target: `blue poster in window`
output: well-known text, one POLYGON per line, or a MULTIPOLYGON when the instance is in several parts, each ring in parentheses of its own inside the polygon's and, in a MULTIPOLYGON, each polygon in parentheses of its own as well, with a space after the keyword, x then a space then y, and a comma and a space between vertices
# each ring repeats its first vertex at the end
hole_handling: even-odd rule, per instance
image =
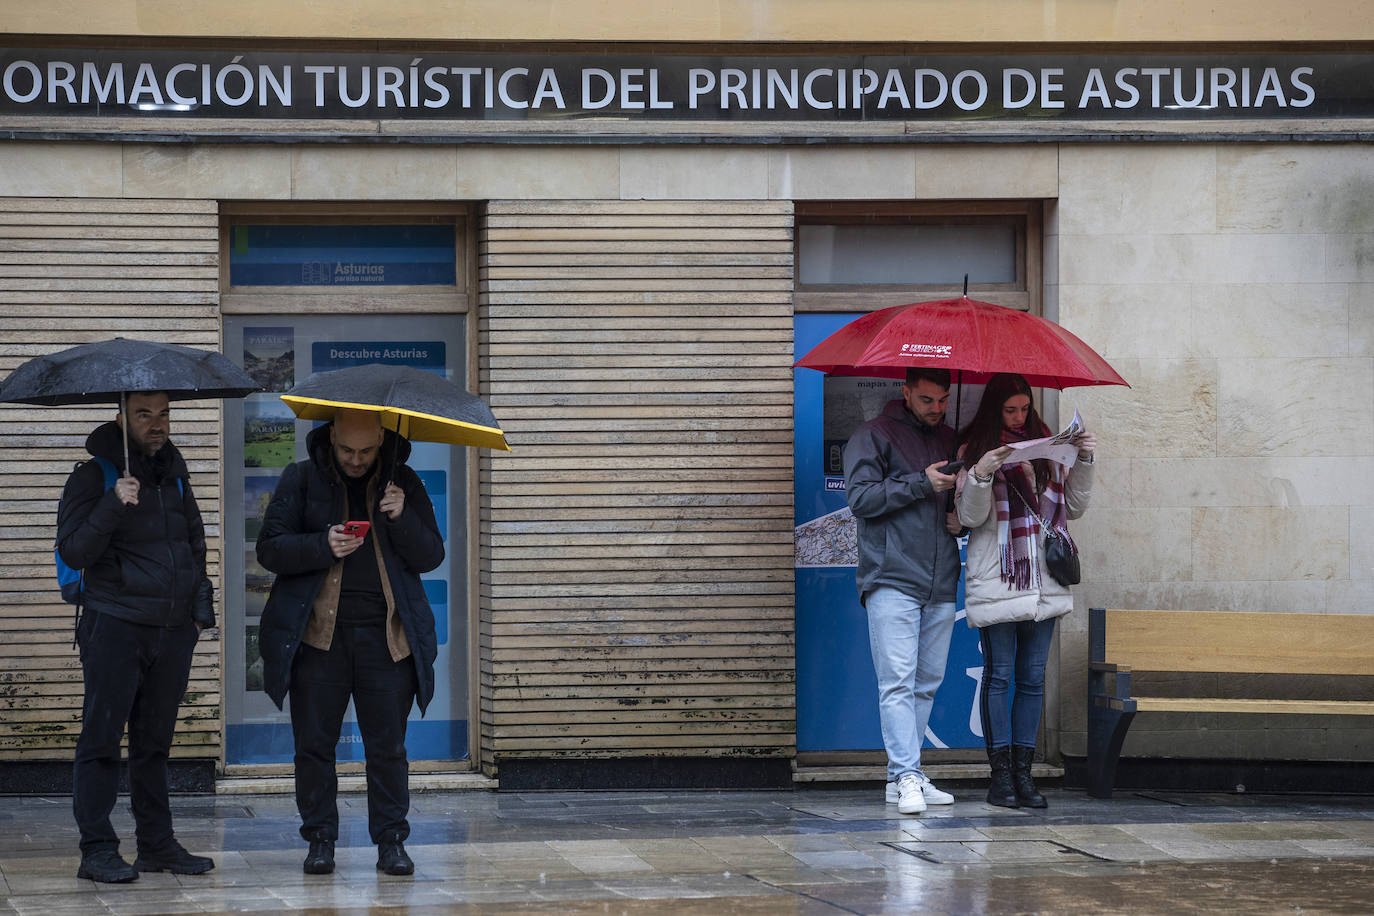
MULTIPOLYGON (((806 368, 794 370, 794 461, 797 742, 799 751, 882 750, 883 742, 879 720, 877 681, 873 668, 866 613, 856 592, 857 528, 844 489, 842 450, 852 431, 877 412, 901 383, 874 379, 833 379, 806 368)), ((978 631, 965 624, 961 576, 954 629, 943 681, 936 694, 923 746, 941 748, 969 748, 983 745, 977 693, 982 671, 978 631)), ((794 317, 795 351, 799 357, 855 316, 847 314, 805 314, 794 317)))
POLYGON ((446 345, 443 341, 326 341, 311 343, 311 372, 319 372, 375 363, 387 365, 403 365, 445 376, 446 345))
POLYGON ((327 286, 456 285, 456 231, 453 225, 233 225, 230 231, 230 284, 234 286, 327 286))
POLYGON ((415 470, 429 497, 433 506, 437 527, 441 537, 447 542, 448 538, 447 517, 447 506, 448 502, 446 485, 447 473, 442 470, 415 470))
POLYGON ((442 646, 447 644, 449 631, 449 614, 448 583, 446 579, 428 579, 422 579, 422 586, 435 618, 437 645, 442 646))

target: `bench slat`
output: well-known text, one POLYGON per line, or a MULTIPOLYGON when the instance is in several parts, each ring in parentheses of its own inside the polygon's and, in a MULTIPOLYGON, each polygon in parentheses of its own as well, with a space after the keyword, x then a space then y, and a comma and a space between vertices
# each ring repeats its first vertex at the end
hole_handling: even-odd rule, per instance
POLYGON ((1347 701, 1268 699, 1135 697, 1137 711, 1222 713, 1261 713, 1359 715, 1374 715, 1374 701, 1347 701))
POLYGON ((1141 671, 1335 675, 1374 675, 1374 615, 1332 614, 1279 614, 1238 612, 1130 610, 1107 609, 1105 660, 1141 671))

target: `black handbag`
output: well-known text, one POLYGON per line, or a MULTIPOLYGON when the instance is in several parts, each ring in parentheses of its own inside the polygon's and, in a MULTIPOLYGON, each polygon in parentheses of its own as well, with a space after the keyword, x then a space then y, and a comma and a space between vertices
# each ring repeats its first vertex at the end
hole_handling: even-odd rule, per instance
POLYGON ((1056 582, 1065 587, 1078 584, 1081 580, 1081 568, 1079 556, 1072 550, 1065 535, 1057 529, 1051 527, 1047 530, 1044 546, 1047 569, 1056 582))
POLYGON ((1018 496, 1029 513, 1041 527, 1045 534, 1043 547, 1046 566, 1052 578, 1060 585, 1066 587, 1078 584, 1081 580, 1081 566, 1079 557, 1073 550, 1065 534, 1047 523, 1029 504, 1016 486, 1008 483, 1008 488, 1018 496))

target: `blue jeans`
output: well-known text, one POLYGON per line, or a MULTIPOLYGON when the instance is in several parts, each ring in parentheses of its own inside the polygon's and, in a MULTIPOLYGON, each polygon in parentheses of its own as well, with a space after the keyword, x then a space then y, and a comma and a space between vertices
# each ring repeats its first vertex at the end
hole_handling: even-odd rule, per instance
POLYGON ((920 751, 936 691, 943 679, 955 615, 955 602, 920 604, 917 600, 892 587, 879 587, 868 594, 865 606, 869 624, 870 646, 878 683, 880 720, 888 762, 888 780, 893 781, 908 773, 920 773, 920 751))
POLYGON ((1042 713, 1045 670, 1057 618, 1044 620, 1002 623, 979 628, 984 663, 980 697, 980 710, 985 741, 989 750, 1010 746, 1035 747, 1042 713), (1014 698, 1008 703, 1008 687, 1015 680, 1014 698))

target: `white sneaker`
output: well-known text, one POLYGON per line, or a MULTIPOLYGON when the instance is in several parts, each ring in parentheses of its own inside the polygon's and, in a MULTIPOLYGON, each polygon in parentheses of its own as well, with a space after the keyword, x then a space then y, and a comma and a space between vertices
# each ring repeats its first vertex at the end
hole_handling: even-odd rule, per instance
MULTIPOLYGON (((953 795, 939 789, 927 778, 923 776, 917 776, 921 781, 921 789, 922 795, 928 805, 942 805, 953 804, 955 800, 953 795)), ((887 782, 885 790, 885 800, 887 804, 897 804, 900 797, 896 782, 887 782)))
POLYGON ((896 786, 898 795, 897 804, 899 812, 903 814, 918 814, 926 810, 927 805, 923 794, 921 784, 922 778, 913 773, 907 773, 899 779, 896 786))

